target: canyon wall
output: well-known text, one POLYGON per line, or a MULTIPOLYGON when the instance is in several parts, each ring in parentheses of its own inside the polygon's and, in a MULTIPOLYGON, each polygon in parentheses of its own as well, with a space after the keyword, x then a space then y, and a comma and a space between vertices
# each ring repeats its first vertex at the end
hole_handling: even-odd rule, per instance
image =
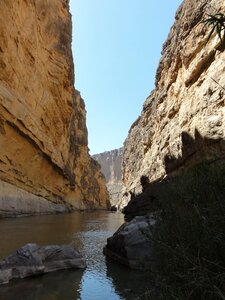
POLYGON ((105 185, 105 181, 100 171, 100 166, 89 156, 87 144, 86 114, 84 102, 78 91, 74 89, 74 69, 71 49, 72 27, 68 0, 45 0, 33 1, 21 0, 13 1, 3 0, 1 2, 0 21, 0 155, 0 215, 29 214, 64 211, 72 209, 101 208, 106 208, 108 203, 108 195, 105 185))
POLYGON ((93 155, 93 158, 100 164, 101 168, 106 180, 107 188, 109 192, 111 206, 118 206, 120 201, 121 201, 122 181, 121 167, 122 161, 123 148, 118 148, 120 149, 116 149, 109 151, 105 151, 105 152, 93 155))
POLYGON ((141 115, 132 126, 125 142, 123 157, 123 177, 124 185, 122 205, 126 205, 123 210, 126 221, 107 241, 104 252, 108 256, 131 268, 149 270, 152 278, 147 280, 147 287, 152 287, 151 291, 147 288, 145 296, 150 299, 218 299, 225 291, 223 280, 221 282, 221 269, 225 261, 223 255, 225 225, 224 221, 225 207, 225 82, 225 38, 224 31, 219 35, 219 29, 224 28, 225 16, 224 0, 185 0, 176 13, 176 20, 163 47, 162 56, 156 75, 156 85, 154 90, 145 101, 141 115), (214 286, 220 286, 220 295, 215 295, 214 286), (211 27, 203 24, 205 19, 210 19, 211 27))
POLYGON ((175 22, 163 47, 161 59, 157 70, 155 88, 145 102, 141 115, 134 123, 125 142, 123 161, 123 180, 125 187, 123 193, 124 205, 128 202, 132 196, 140 193, 143 189, 143 184, 156 182, 168 177, 176 175, 205 160, 216 161, 224 158, 225 153, 225 59, 224 44, 214 30, 212 36, 208 39, 212 27, 205 26, 201 21, 209 16, 207 14, 213 14, 219 11, 224 13, 224 1, 220 0, 185 0, 176 12, 175 22))
POLYGON ((120 149, 116 149, 109 151, 105 151, 105 152, 93 155, 93 158, 98 161, 98 162, 101 166, 101 169, 105 177, 107 185, 108 184, 110 184, 121 183, 122 177, 121 172, 121 168, 122 158, 123 148, 118 148, 120 149))

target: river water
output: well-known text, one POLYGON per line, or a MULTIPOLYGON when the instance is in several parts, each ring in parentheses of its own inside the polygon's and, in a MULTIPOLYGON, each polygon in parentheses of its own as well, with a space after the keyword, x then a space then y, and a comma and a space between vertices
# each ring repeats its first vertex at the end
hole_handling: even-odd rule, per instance
POLYGON ((129 300, 136 299, 148 289, 146 274, 137 271, 131 270, 117 263, 105 258, 102 251, 108 237, 114 233, 124 221, 123 215, 119 213, 115 213, 100 211, 95 212, 79 212, 62 215, 38 216, 32 217, 0 220, 0 259, 11 254, 18 248, 27 243, 36 243, 40 245, 73 243, 84 256, 86 258, 87 268, 83 270, 69 270, 56 272, 38 277, 19 280, 14 280, 8 284, 0 286, 0 300, 108 300, 129 300))

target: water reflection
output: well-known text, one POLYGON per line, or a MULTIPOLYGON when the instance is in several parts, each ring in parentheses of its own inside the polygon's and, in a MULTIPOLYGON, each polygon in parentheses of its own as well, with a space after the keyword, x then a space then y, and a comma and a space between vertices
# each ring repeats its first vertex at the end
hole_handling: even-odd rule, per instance
POLYGON ((104 219, 95 219, 90 222, 86 223, 86 228, 84 233, 78 233, 74 235, 74 240, 81 242, 80 249, 86 259, 87 264, 87 268, 84 273, 81 282, 80 289, 81 299, 91 299, 102 300, 104 295, 104 299, 123 299, 115 290, 112 279, 109 277, 107 277, 107 270, 105 262, 105 258, 102 253, 103 246, 105 245, 107 239, 118 227, 122 222, 121 215, 117 214, 107 214, 104 219))
POLYGON ((150 282, 150 276, 151 275, 146 272, 136 270, 132 270, 115 262, 108 258, 106 261, 107 271, 106 275, 107 277, 112 279, 112 284, 116 289, 116 293, 120 294, 122 298, 123 299, 130 300, 137 299, 139 295, 143 295, 145 291, 149 289, 150 287, 148 283, 150 282), (118 269, 119 271, 119 277, 118 274, 118 269))
POLYGON ((145 290, 145 285, 144 274, 130 270, 122 266, 111 261, 106 262, 102 252, 103 246, 105 245, 107 237, 111 236, 123 222, 123 215, 115 213, 103 212, 93 212, 91 213, 75 213, 67 215, 32 217, 20 219, 4 219, 0 220, 0 258, 7 256, 19 247, 29 242, 34 242, 41 245, 74 243, 86 258, 87 266, 86 270, 63 271, 50 274, 40 277, 13 281, 9 284, 4 286, 0 286, 0 300, 77 300, 130 300, 134 299, 145 290))
POLYGON ((83 271, 79 270, 75 272, 73 271, 62 271, 54 273, 39 277, 21 280, 16 280, 6 285, 0 287, 0 299, 3 300, 64 300, 71 299, 76 300, 81 298, 79 290, 80 283, 80 279, 83 275, 83 271))

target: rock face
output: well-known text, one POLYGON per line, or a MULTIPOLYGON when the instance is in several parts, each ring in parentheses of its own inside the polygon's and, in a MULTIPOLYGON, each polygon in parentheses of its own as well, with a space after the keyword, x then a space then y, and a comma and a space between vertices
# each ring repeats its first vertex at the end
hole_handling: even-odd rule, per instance
MULTIPOLYGON (((124 145, 122 168, 124 188, 123 193, 123 204, 129 203, 123 210, 130 222, 123 225, 106 243, 105 254, 131 267, 151 268, 165 260, 165 268, 162 266, 161 280, 165 279, 165 269, 171 264, 171 273, 167 273, 170 278, 175 271, 173 267, 178 248, 187 249, 185 254, 189 255, 194 247, 194 253, 199 253, 206 248, 206 243, 212 240, 216 234, 223 234, 224 223, 219 213, 224 198, 225 140, 225 47, 215 31, 208 41, 209 34, 212 28, 205 26, 201 21, 209 15, 218 12, 225 13, 223 1, 185 0, 176 13, 176 20, 163 47, 162 56, 157 72, 155 88, 144 104, 141 116, 135 121, 130 130, 124 145), (195 237, 209 231, 214 221, 219 227, 207 237, 206 242, 199 246, 199 239, 195 237), (155 216, 155 224, 148 224, 146 218, 150 214, 155 216), (143 251, 147 250, 146 265, 136 258, 144 256, 143 251), (169 258, 169 249, 177 249, 173 253, 169 258), (140 248, 135 243, 135 238, 140 241, 140 248), (140 239, 144 227, 145 232, 140 239), (193 226, 195 218, 197 225, 193 226), (180 240, 185 241, 183 246, 180 240), (189 240, 187 237, 190 231, 189 240), (215 211, 219 212, 216 216, 215 211), (207 210, 207 216, 204 215, 207 210)), ((182 263, 182 268, 187 272, 182 263)), ((210 256, 210 250, 206 255, 210 256)), ((219 256, 215 256, 217 261, 219 256)))
POLYGON ((114 184, 121 183, 121 177, 122 179, 121 172, 121 168, 122 158, 123 148, 113 150, 104 152, 99 154, 93 155, 93 158, 98 161, 98 162, 101 166, 101 169, 106 179, 107 184, 114 184))
POLYGON ((149 267, 153 258, 152 255, 152 243, 151 236, 152 238, 151 227, 155 224, 155 220, 150 216, 140 216, 136 217, 131 221, 122 225, 113 236, 107 239, 107 244, 104 249, 104 254, 132 268, 137 269, 145 269, 149 267))
POLYGON ((161 60, 156 75, 156 83, 155 88, 144 104, 141 116, 134 123, 125 142, 122 167, 123 171, 123 181, 125 186, 124 195, 124 203, 128 202, 132 195, 136 195, 142 191, 141 178, 145 178, 150 183, 178 174, 196 164, 206 160, 214 161, 225 157, 225 66, 224 62, 225 58, 224 47, 215 31, 208 42, 207 41, 211 29, 200 22, 209 15, 219 11, 224 13, 224 2, 212 0, 185 0, 176 13, 175 22, 163 47, 161 60))
POLYGON ((93 155, 93 158, 100 164, 101 168, 102 171, 106 179, 107 187, 109 192, 111 205, 116 206, 118 207, 121 199, 122 183, 121 167, 122 161, 123 148, 119 148, 111 151, 107 151, 99 154, 93 155))
POLYGON ((20 212, 26 211, 32 214, 74 209, 97 208, 106 208, 108 196, 103 176, 97 163, 89 156, 87 144, 86 114, 84 103, 79 92, 74 89, 74 72, 71 48, 71 19, 68 0, 12 1, 3 0, 1 4, 0 21, 0 125, 0 212, 8 215, 17 213, 18 201, 23 192, 27 201, 20 202, 20 212), (48 209, 45 204, 50 201, 48 209))
POLYGON ((41 247, 35 244, 27 244, 19 249, 13 254, 0 262, 0 284, 8 283, 11 279, 18 278, 23 278, 27 277, 40 275, 51 272, 65 269, 78 268, 84 268, 85 264, 84 260, 79 253, 73 246, 69 245, 57 246, 58 245, 45 246, 41 247))

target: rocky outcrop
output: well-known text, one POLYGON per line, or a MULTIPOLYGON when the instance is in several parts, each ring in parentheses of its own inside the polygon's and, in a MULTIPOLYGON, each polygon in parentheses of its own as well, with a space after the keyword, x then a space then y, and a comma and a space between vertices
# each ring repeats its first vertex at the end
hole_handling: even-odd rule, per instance
POLYGON ((54 245, 41 247, 35 244, 28 244, 18 249, 14 254, 13 254, 0 262, 0 284, 4 284, 15 278, 23 278, 33 276, 41 275, 47 273, 65 269, 70 269, 85 268, 85 262, 78 251, 74 249, 74 247, 70 245, 64 245, 60 246, 54 245))
POLYGON ((123 148, 113 150, 104 152, 99 154, 93 155, 93 158, 100 164, 101 168, 102 171, 106 179, 107 187, 110 197, 110 202, 112 206, 114 206, 118 207, 121 200, 122 182, 121 168, 122 160, 123 148))
POLYGON ((215 31, 207 42, 211 29, 201 22, 209 13, 224 12, 224 1, 206 0, 185 0, 176 13, 176 22, 172 27, 167 40, 163 46, 162 57, 156 75, 156 83, 155 88, 149 97, 145 101, 141 115, 132 126, 125 142, 122 167, 123 171, 123 181, 125 186, 124 195, 124 203, 128 202, 130 198, 142 192, 141 178, 145 178, 150 183, 159 181, 165 178, 179 174, 191 167, 205 160, 214 161, 225 157, 225 71, 224 61, 225 57, 224 46, 215 31))
POLYGON ((136 217, 131 221, 122 225, 116 232, 113 236, 107 239, 107 244, 103 250, 104 254, 116 260, 125 265, 135 269, 145 269, 149 268, 153 259, 152 252, 152 234, 151 230, 153 225, 155 224, 155 220, 152 216, 148 215, 149 216, 140 216, 136 217))
POLYGON ((0 64, 1 68, 0 79, 0 183, 0 210, 8 215, 17 213, 18 202, 23 192, 25 196, 19 210, 34 213, 73 209, 100 208, 106 208, 108 195, 99 165, 89 156, 87 143, 86 115, 84 103, 79 92, 74 89, 74 72, 71 48, 71 17, 69 11, 69 5, 67 0, 13 1, 2 0, 1 4, 0 21, 0 64), (49 208, 44 204, 49 202, 49 208))

